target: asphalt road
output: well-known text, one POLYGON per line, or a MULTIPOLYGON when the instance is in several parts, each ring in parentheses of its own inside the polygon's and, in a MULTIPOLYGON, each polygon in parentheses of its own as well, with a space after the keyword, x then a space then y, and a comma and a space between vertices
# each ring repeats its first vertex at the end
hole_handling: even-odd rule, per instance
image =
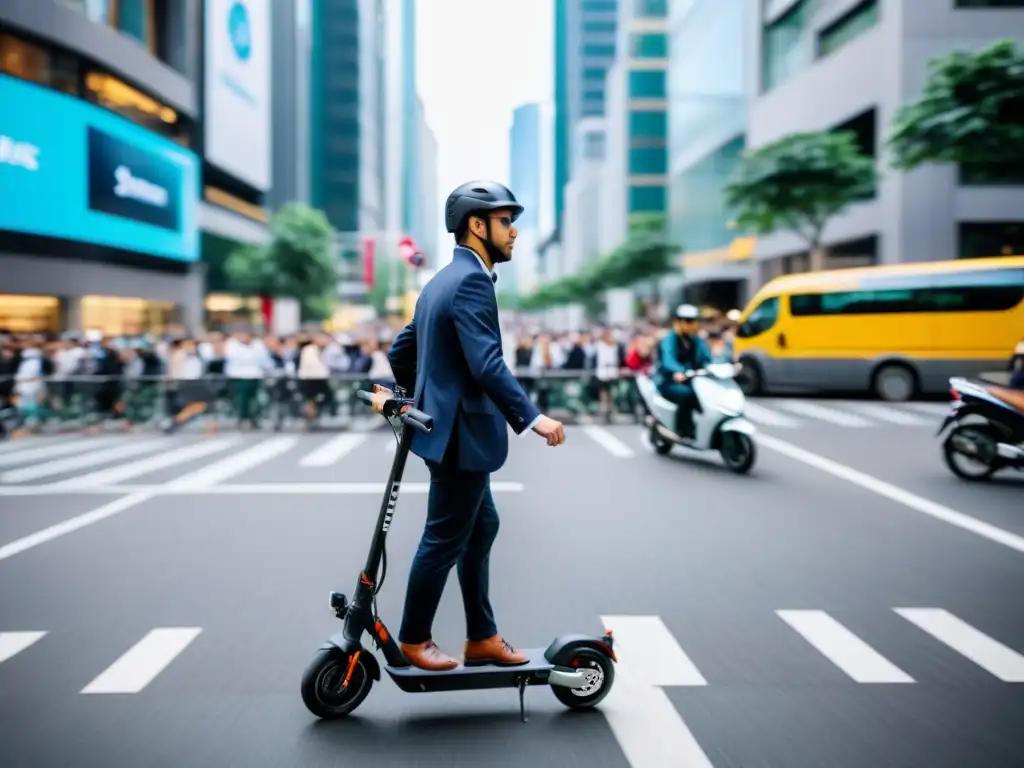
MULTIPOLYGON (((0 764, 7 768, 54 766, 443 766, 696 766, 872 768, 1024 766, 1024 503, 1024 480, 967 486, 948 475, 932 437, 941 405, 896 408, 921 419, 866 417, 865 404, 817 401, 818 406, 868 421, 864 425, 766 399, 757 403, 762 437, 758 463, 750 477, 730 476, 714 457, 656 456, 645 449, 639 427, 571 427, 566 446, 549 450, 533 435, 513 441, 511 460, 492 480, 503 526, 492 558, 492 595, 502 632, 519 647, 545 646, 556 633, 614 631, 621 655, 613 695, 594 713, 568 713, 546 688, 527 690, 528 724, 520 723, 516 691, 404 695, 385 677, 347 722, 316 722, 299 699, 299 678, 317 646, 340 625, 327 608, 329 589, 351 590, 365 556, 391 451, 387 433, 300 435, 248 434, 32 439, 0 446, 0 764)), ((424 515, 426 470, 413 458, 389 538, 389 571, 378 608, 397 631, 405 578, 424 515)), ((461 607, 453 576, 434 630, 441 646, 457 654, 463 641, 461 607)))

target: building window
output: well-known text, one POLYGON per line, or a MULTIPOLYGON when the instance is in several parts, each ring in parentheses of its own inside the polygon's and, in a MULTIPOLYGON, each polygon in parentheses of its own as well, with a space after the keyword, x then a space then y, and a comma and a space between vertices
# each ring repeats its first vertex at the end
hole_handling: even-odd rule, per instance
POLYGON ((635 58, 668 58, 668 38, 666 34, 660 33, 639 33, 631 36, 631 46, 630 54, 635 58))
POLYGON ((585 44, 582 50, 584 58, 594 58, 599 59, 614 58, 615 54, 615 44, 585 44))
POLYGON ((962 164, 958 165, 959 184, 963 186, 982 186, 1011 187, 1024 186, 1024 164, 1007 162, 1002 163, 982 164, 962 164))
POLYGON ((11 35, 0 35, 0 71, 53 89, 70 95, 79 96, 81 92, 80 69, 80 60, 73 54, 63 51, 36 45, 11 35))
POLYGON ((921 287, 913 287, 835 292, 815 294, 795 294, 790 297, 790 312, 795 317, 830 315, 860 315, 906 313, 1004 311, 1014 308, 1024 299, 1024 269, 1006 269, 969 273, 951 273, 944 280, 935 275, 921 276, 921 287))
MULTIPOLYGON (((873 158, 877 157, 877 113, 875 108, 872 108, 832 128, 832 132, 851 132, 855 135, 858 148, 863 155, 873 158)), ((875 198, 877 190, 873 188, 865 193, 861 200, 866 201, 875 198)))
POLYGON ((629 116, 629 135, 634 139, 641 137, 663 139, 667 138, 667 113, 663 111, 632 111, 629 116))
POLYGON ((4 73, 43 85, 50 85, 50 54, 47 49, 27 42, 11 35, 0 35, 0 68, 4 73))
POLYGON ((615 21, 584 21, 583 26, 584 33, 613 34, 616 32, 617 26, 615 21))
POLYGON ((767 91, 777 86, 812 63, 814 54, 814 38, 811 27, 811 21, 820 7, 822 0, 800 0, 775 21, 765 27, 763 34, 763 59, 762 70, 763 90, 767 91))
POLYGON ((818 56, 824 58, 871 29, 878 23, 880 16, 878 0, 866 0, 855 7, 824 29, 818 35, 818 56))
POLYGON ((663 213, 665 209, 666 197, 666 190, 663 185, 655 186, 629 186, 629 213, 663 213))
POLYGON ((970 258, 1004 256, 1024 256, 1024 222, 990 223, 978 223, 964 222, 959 224, 958 241, 958 258, 970 258))
POLYGON ((666 18, 668 15, 668 0, 633 0, 634 4, 634 18, 666 18))
POLYGON ((603 100, 597 101, 592 100, 583 102, 582 113, 582 117, 603 117, 605 105, 603 100))
POLYGON ((582 9, 585 12, 612 12, 618 9, 619 0, 583 0, 582 9))
POLYGON ((600 67, 590 67, 583 70, 583 77, 584 81, 598 81, 603 85, 607 70, 600 67))
POLYGON ((599 132, 587 133, 584 138, 584 157, 588 159, 602 159, 604 156, 604 134, 599 132))
POLYGON ((629 152, 629 162, 628 166, 630 175, 662 175, 667 173, 667 152, 665 148, 647 147, 632 147, 629 152))
POLYGON ((154 4, 154 0, 117 0, 118 27, 121 32, 143 43, 152 53, 156 54, 156 38, 154 4))
POLYGON ((667 97, 666 80, 666 72, 655 70, 629 71, 629 97, 636 99, 663 99, 667 97))
POLYGON ((85 99, 120 115, 137 124, 171 139, 183 146, 189 146, 190 140, 188 127, 175 110, 159 102, 117 78, 107 74, 93 71, 86 74, 83 95, 85 99))
POLYGON ((111 26, 113 26, 113 20, 116 15, 112 6, 116 6, 116 0, 63 0, 64 4, 68 5, 84 13, 88 19, 94 23, 111 26))
POLYGON ((61 329, 61 301, 56 297, 0 294, 0 333, 59 333, 61 329))

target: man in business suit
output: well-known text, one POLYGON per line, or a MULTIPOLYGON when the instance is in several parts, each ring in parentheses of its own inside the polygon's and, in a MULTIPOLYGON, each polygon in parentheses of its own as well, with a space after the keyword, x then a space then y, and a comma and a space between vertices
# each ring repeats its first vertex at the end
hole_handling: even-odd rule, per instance
MULTIPOLYGON (((433 277, 421 292, 412 322, 398 334, 388 355, 397 385, 414 393, 416 407, 433 417, 434 428, 429 434, 416 433, 410 450, 425 460, 431 477, 425 529, 411 567, 399 641, 405 657, 416 667, 437 672, 458 667, 458 660, 442 652, 431 638, 432 624, 450 569, 457 566, 468 628, 463 660, 468 667, 489 664, 516 666, 529 660, 499 635, 488 596, 490 551, 500 523, 490 488, 490 474, 502 467, 508 456, 507 424, 519 435, 534 431, 554 447, 565 442, 563 424, 540 414, 504 362, 494 284, 494 266, 511 260, 516 231, 513 223, 524 210, 509 189, 492 181, 476 181, 461 185, 448 196, 445 208, 446 229, 457 240, 453 260, 433 277)), ((373 407, 379 411, 390 392, 381 389, 373 407)))

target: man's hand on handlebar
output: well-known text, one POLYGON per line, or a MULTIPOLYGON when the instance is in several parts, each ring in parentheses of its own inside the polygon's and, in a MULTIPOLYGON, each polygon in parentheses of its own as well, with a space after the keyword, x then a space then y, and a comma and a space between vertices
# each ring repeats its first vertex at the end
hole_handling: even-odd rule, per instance
POLYGON ((533 428, 533 431, 546 439, 549 446, 555 446, 563 444, 565 440, 564 428, 562 423, 542 415, 540 419, 533 428))
POLYGON ((375 383, 373 391, 373 397, 371 403, 371 407, 374 412, 383 415, 384 404, 393 397, 393 391, 375 383))

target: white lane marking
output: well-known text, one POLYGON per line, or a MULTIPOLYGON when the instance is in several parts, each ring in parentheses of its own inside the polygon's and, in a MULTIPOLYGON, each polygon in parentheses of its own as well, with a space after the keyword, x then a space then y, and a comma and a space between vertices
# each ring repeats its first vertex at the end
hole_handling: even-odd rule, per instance
POLYGON ((22 449, 10 450, 0 455, 0 466, 11 466, 41 459, 46 459, 84 451, 110 443, 112 438, 97 438, 93 440, 75 440, 58 442, 32 448, 24 448, 23 444, 15 443, 10 444, 22 449))
POLYGON ((60 522, 22 538, 0 546, 0 560, 6 559, 32 548, 118 514, 151 499, 154 494, 145 492, 129 494, 93 510, 60 522))
POLYGON ((201 632, 201 628, 159 628, 151 631, 82 690, 82 694, 132 694, 140 692, 147 686, 179 655, 188 647, 201 632))
POLYGON ((630 458, 635 455, 634 451, 610 432, 602 427, 594 425, 590 425, 583 428, 584 433, 592 440, 603 448, 612 455, 618 458, 630 458))
POLYGON ((237 443, 239 438, 210 439, 141 460, 52 484, 48 487, 52 490, 66 488, 77 489, 92 487, 109 486, 185 462, 205 457, 221 451, 237 443))
POLYGON ((279 436, 261 442, 245 450, 188 474, 175 479, 167 487, 174 489, 183 488, 191 490, 206 489, 258 466, 290 450, 298 443, 298 438, 293 436, 279 436))
POLYGON ((912 678, 885 658, 847 628, 822 610, 777 610, 777 615, 836 666, 858 683, 914 683, 912 678))
POLYGON ((930 402, 903 402, 900 406, 911 409, 934 418, 938 418, 947 414, 952 409, 949 402, 940 403, 930 402))
POLYGON ((309 453, 300 460, 299 465, 305 467, 324 467, 333 465, 343 457, 357 448, 368 439, 368 435, 364 433, 344 433, 324 443, 309 453))
POLYGON ((81 455, 57 459, 40 464, 8 471, 0 475, 0 482, 16 483, 29 481, 44 477, 49 477, 75 470, 111 463, 126 458, 141 455, 152 451, 161 446, 166 446, 166 439, 154 439, 143 441, 134 441, 127 444, 81 455))
POLYGON ((754 403, 748 400, 745 405, 744 415, 753 422, 767 426, 771 426, 785 428, 796 428, 800 426, 799 421, 757 403, 754 403))
POLYGON ((943 609, 925 608, 895 608, 895 612, 938 640, 970 660, 1003 682, 1024 683, 1024 656, 980 631, 943 609))
POLYGON ((16 631, 12 632, 0 632, 0 664, 20 653, 40 640, 47 633, 44 631, 16 631))
MULTIPOLYGON (((663 689, 649 683, 650 679, 677 680, 696 672, 683 666, 656 672, 660 659, 655 656, 657 650, 644 647, 648 639, 642 631, 667 632, 657 616, 610 616, 601 618, 607 629, 612 629, 619 662, 616 669, 616 679, 611 691, 599 706, 631 768, 664 768, 668 766, 685 766, 689 768, 712 768, 712 763, 663 689), (628 639, 626 635, 639 628, 641 632, 628 639)), ((671 646, 657 649, 668 653, 667 659, 677 658, 681 650, 669 634, 671 646)))
POLYGON ((616 615, 601 617, 603 625, 613 632, 613 640, 616 653, 637 679, 651 686, 706 686, 707 682, 658 615, 616 615))
POLYGON ((1015 534, 917 495, 865 473, 805 450, 773 436, 761 434, 757 438, 759 443, 769 449, 886 498, 910 509, 977 535, 1020 552, 1024 553, 1024 537, 1015 534))
POLYGON ((870 418, 902 426, 929 426, 932 422, 912 413, 889 406, 876 403, 849 403, 845 406, 863 413, 870 418))
POLYGON ((871 422, 863 418, 839 410, 800 400, 779 400, 778 405, 787 410, 800 415, 829 422, 844 427, 862 428, 872 426, 871 422))
MULTIPOLYGON (((79 488, 50 485, 24 486, 0 486, 0 497, 17 496, 42 496, 95 494, 104 495, 134 493, 145 493, 153 496, 170 495, 323 495, 378 495, 384 493, 385 483, 275 483, 225 484, 202 488, 190 487, 176 487, 169 485, 139 485, 133 484, 79 488)), ((523 493, 525 487, 523 483, 514 481, 491 481, 491 492, 523 493)), ((429 492, 429 483, 402 482, 402 492, 421 494, 429 492)))

